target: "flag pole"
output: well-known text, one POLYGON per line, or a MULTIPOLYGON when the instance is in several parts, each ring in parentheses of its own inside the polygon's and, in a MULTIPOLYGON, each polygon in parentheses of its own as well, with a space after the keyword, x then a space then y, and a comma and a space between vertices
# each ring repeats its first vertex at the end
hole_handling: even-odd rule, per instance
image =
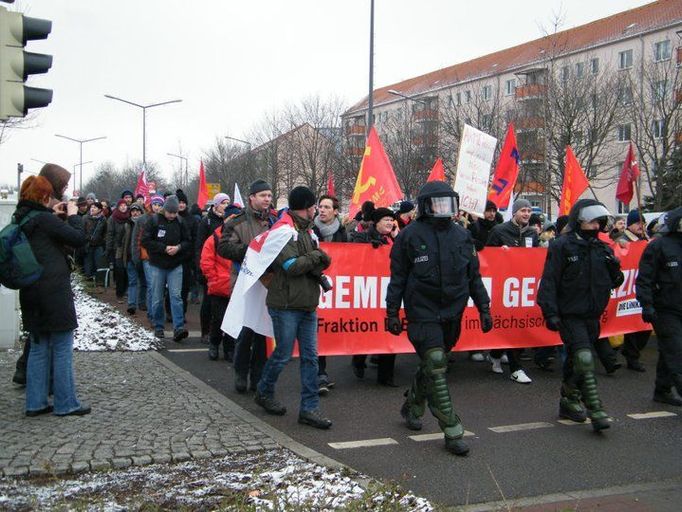
POLYGON ((637 200, 638 212, 639 218, 643 228, 643 232, 645 239, 649 240, 649 237, 646 228, 642 211, 640 188, 638 180, 634 180, 633 183, 635 190, 637 200))

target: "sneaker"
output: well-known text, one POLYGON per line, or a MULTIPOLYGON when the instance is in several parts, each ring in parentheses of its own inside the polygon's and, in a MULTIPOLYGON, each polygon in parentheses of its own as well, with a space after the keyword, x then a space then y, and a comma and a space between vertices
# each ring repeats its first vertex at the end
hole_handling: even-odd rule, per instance
POLYGON ((627 361, 627 368, 634 371, 642 373, 646 372, 646 370, 642 363, 637 360, 627 361))
POLYGON ((653 399, 656 402, 674 406, 682 406, 682 399, 678 398, 671 390, 666 392, 654 392, 653 399))
POLYGON ((509 364, 508 356, 505 352, 501 357, 501 363, 507 365, 505 364, 509 364))
POLYGON ((154 333, 154 335, 157 339, 161 339, 165 338, 165 334, 163 329, 156 329, 154 333))
POLYGON ((329 387, 322 383, 321 382, 318 386, 318 392, 319 396, 326 396, 329 392, 329 387))
MULTIPOLYGON (((274 397, 270 397, 264 396, 259 393, 256 393, 254 400, 256 404, 262 407, 267 413, 280 416, 286 414, 286 408, 278 401, 274 397)), ((301 422, 301 415, 299 415, 299 422, 301 422)), ((320 428, 329 428, 328 427, 317 427, 320 428)), ((329 426, 332 425, 330 421, 329 426)))
POLYGON ((82 404, 80 408, 74 411, 64 414, 60 414, 56 416, 83 416, 91 413, 91 409, 90 405, 82 404))
POLYGON ((310 411, 303 411, 299 412, 298 423, 308 425, 320 429, 327 429, 332 426, 332 422, 328 419, 322 416, 319 410, 314 410, 310 411))
POLYGON ((490 357, 490 360, 492 364, 492 372, 498 374, 503 374, 503 370, 501 366, 501 360, 500 358, 496 358, 490 357))
POLYGON ((485 357, 483 353, 481 352, 475 352, 471 354, 470 359, 475 362, 485 362, 485 357))
POLYGON ((524 370, 520 369, 512 373, 510 377, 512 381, 523 384, 530 384, 532 381, 527 375, 524 370))
POLYGON ((189 334, 187 330, 183 328, 179 328, 181 329, 176 329, 174 332, 173 339, 175 342, 179 342, 188 337, 188 333, 189 334))
POLYGON ((53 406, 49 405, 48 406, 42 409, 36 410, 27 410, 24 414, 28 417, 33 417, 53 412, 53 406))
POLYGON ((208 356, 209 360, 214 361, 218 359, 219 353, 218 346, 213 344, 210 344, 208 350, 208 356))
POLYGON ((238 374, 235 374, 235 379, 234 383, 235 389, 238 393, 242 394, 246 392, 247 390, 247 380, 245 376, 242 376, 238 374))
POLYGON ((16 368, 14 375, 13 374, 12 382, 17 385, 23 387, 25 387, 26 383, 26 372, 25 368, 21 367, 23 368, 16 368))

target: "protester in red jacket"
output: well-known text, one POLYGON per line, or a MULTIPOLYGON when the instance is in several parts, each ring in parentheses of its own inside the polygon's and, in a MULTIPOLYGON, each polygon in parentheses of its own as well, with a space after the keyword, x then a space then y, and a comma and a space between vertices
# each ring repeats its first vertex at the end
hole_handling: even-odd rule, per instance
POLYGON ((233 358, 235 340, 221 331, 221 325, 229 300, 231 292, 230 274, 232 267, 232 261, 219 255, 217 251, 217 247, 225 224, 221 224, 205 241, 200 255, 200 268, 207 281, 207 288, 210 299, 209 360, 218 360, 219 346, 222 340, 224 355, 224 359, 231 362, 233 358))

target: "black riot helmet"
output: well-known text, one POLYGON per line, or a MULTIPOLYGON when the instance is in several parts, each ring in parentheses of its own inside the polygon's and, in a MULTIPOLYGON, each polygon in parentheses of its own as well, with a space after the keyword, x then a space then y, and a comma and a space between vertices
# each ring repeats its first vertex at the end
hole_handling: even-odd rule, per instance
POLYGON ((570 211, 568 224, 569 230, 574 231, 578 230, 581 222, 590 222, 595 220, 599 220, 600 231, 603 231, 608 225, 611 215, 607 208, 601 203, 594 199, 581 199, 574 204, 570 211))
POLYGON ((431 181, 422 186, 417 196, 418 210, 417 217, 426 217, 450 219, 458 212, 459 202, 458 193, 454 192, 450 185, 443 181, 431 181))

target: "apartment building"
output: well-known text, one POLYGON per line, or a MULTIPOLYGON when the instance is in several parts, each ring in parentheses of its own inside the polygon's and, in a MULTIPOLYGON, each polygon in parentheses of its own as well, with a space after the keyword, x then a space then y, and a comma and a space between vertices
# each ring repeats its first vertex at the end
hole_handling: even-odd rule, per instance
MULTIPOLYGON (((682 62, 682 0, 661 0, 571 29, 550 34, 523 44, 377 89, 373 92, 374 110, 373 121, 383 141, 402 137, 409 140, 413 157, 398 162, 400 148, 387 148, 399 178, 416 173, 425 177, 436 156, 442 156, 450 172, 454 171, 460 134, 464 123, 470 124, 498 138, 501 147, 508 123, 514 121, 522 166, 516 192, 544 210, 555 213, 563 172, 563 152, 567 143, 573 147, 593 186, 582 197, 597 196, 612 212, 624 212, 629 208, 615 200, 616 181, 630 142, 635 144, 642 170, 641 187, 642 196, 655 196, 662 185, 657 178, 657 169, 668 164, 682 133, 679 104, 682 99, 682 78, 679 73, 682 62)), ((347 156, 358 157, 362 154, 366 133, 367 102, 365 98, 342 114, 347 156)))

